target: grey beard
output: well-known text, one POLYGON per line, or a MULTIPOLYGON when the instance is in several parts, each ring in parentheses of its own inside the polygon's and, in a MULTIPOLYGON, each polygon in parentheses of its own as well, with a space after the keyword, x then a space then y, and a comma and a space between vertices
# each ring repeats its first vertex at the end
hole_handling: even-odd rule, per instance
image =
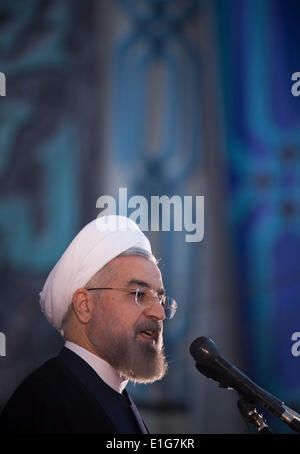
POLYGON ((90 323, 88 336, 96 351, 99 357, 107 361, 119 373, 122 378, 130 380, 137 383, 151 383, 161 379, 166 373, 168 366, 164 353, 161 333, 155 346, 137 338, 137 334, 146 329, 153 330, 162 333, 162 323, 149 320, 140 321, 129 333, 124 330, 114 329, 116 322, 112 320, 110 322, 100 326, 94 323, 90 323), (101 332, 101 341, 99 338, 99 332, 101 332))
POLYGON ((159 349, 145 342, 134 339, 127 339, 129 338, 115 341, 113 347, 110 351, 108 361, 119 373, 122 378, 130 380, 136 383, 150 383, 162 379, 166 373, 168 366, 164 353, 163 348, 159 349))

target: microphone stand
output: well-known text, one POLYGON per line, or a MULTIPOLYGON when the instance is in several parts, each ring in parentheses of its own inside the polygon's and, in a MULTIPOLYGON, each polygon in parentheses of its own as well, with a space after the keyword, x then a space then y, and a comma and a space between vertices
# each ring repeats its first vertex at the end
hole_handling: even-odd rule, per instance
POLYGON ((264 419, 262 414, 259 413, 256 408, 254 403, 250 401, 245 397, 240 397, 237 403, 240 412, 245 421, 247 426, 251 433, 250 427, 254 427, 256 433, 261 434, 273 434, 269 429, 268 425, 264 419), (249 425, 252 424, 252 426, 249 425))

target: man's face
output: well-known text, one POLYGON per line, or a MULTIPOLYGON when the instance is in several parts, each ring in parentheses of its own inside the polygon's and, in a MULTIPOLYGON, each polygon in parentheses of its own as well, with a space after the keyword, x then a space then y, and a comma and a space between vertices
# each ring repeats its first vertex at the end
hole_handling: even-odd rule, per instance
POLYGON ((152 382, 163 377, 167 369, 167 365, 163 351, 163 341, 162 334, 163 328, 164 310, 157 299, 153 299, 153 304, 144 308, 135 303, 135 294, 129 290, 140 288, 152 289, 160 293, 164 292, 161 274, 157 266, 151 261, 139 256, 125 256, 114 259, 110 265, 112 280, 106 281, 106 285, 95 285, 95 287, 107 287, 127 289, 129 291, 110 290, 103 290, 92 292, 94 301, 90 320, 86 327, 87 336, 97 354, 108 362, 119 372, 122 377, 138 382, 152 382), (151 332, 150 336, 145 331, 151 332))

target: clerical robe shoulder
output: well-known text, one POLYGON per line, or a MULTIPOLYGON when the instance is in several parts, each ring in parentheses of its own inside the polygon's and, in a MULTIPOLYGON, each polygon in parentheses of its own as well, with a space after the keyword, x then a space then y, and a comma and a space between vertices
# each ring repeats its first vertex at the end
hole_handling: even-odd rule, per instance
POLYGON ((13 394, 6 405, 0 417, 0 433, 103 433, 107 434, 116 433, 115 427, 104 410, 83 385, 56 357, 49 360, 25 379, 13 394))

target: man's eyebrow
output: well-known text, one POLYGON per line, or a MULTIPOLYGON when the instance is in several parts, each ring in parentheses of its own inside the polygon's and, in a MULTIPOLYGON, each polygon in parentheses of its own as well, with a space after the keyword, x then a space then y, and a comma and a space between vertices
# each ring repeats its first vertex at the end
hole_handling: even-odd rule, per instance
MULTIPOLYGON (((136 285, 147 288, 151 289, 152 288, 147 282, 137 279, 131 279, 125 284, 129 287, 132 285, 136 285)), ((156 290, 158 295, 165 294, 165 289, 163 288, 159 288, 161 289, 156 290)))

